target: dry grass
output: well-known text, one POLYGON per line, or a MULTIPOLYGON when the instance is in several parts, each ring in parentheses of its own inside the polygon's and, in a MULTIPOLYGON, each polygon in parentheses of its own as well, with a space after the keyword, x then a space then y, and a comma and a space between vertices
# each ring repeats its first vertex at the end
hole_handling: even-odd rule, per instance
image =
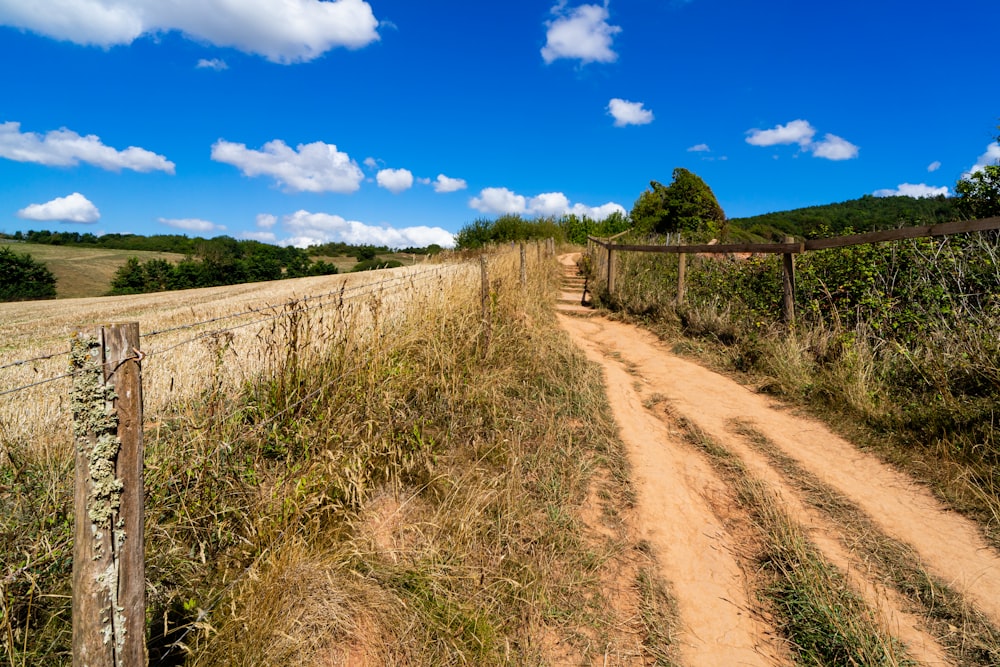
MULTIPOLYGON (((478 262, 183 292, 72 303, 72 309, 46 310, 47 304, 13 304, 7 336, 18 360, 59 348, 81 321, 140 319, 146 332, 220 318, 205 325, 152 336, 143 342, 146 405, 147 567, 151 664, 234 665, 269 664, 540 664, 554 636, 578 664, 602 655, 631 655, 646 636, 626 631, 602 592, 601 572, 618 554, 586 532, 579 513, 594 471, 604 470, 618 498, 627 498, 617 445, 596 372, 550 324, 559 267, 529 252, 529 285, 518 283, 517 252, 490 256, 490 291, 482 311, 478 262), (44 313, 52 319, 28 333, 26 323, 44 313)), ((58 381, 21 392, 0 408, 3 495, 0 642, 9 665, 67 662, 68 602, 68 592, 69 460, 71 445, 58 381)), ((4 389, 60 369, 65 357, 7 369, 4 389)))

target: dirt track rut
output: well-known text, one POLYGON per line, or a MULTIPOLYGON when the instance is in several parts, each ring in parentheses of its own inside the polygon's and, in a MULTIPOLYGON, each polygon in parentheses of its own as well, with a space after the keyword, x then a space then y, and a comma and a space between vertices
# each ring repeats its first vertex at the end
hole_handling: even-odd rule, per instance
POLYGON ((976 525, 945 508, 922 486, 832 433, 824 424, 798 416, 732 380, 672 354, 653 334, 635 327, 600 318, 559 315, 561 325, 589 358, 603 366, 608 395, 631 463, 637 498, 637 533, 649 542, 657 556, 662 578, 669 583, 678 608, 680 633, 676 646, 679 662, 686 665, 788 665, 791 659, 785 641, 778 636, 754 591, 740 536, 729 531, 727 515, 740 511, 731 503, 732 493, 702 452, 685 440, 677 425, 680 417, 741 460, 746 469, 773 489, 788 514, 802 526, 823 557, 836 566, 920 664, 953 664, 941 643, 899 595, 877 576, 870 576, 863 558, 851 546, 859 537, 811 507, 782 467, 748 442, 746 428, 760 434, 779 455, 859 509, 883 535, 912 549, 922 568, 948 586, 996 626, 1000 626, 1000 554, 985 543, 976 525))

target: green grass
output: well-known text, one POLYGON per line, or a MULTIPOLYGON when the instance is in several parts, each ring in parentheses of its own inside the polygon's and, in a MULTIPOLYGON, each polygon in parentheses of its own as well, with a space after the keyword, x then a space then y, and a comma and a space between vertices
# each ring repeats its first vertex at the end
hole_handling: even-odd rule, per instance
POLYGON ((177 262, 184 258, 182 254, 143 251, 74 247, 25 243, 10 243, 10 248, 19 253, 28 253, 36 260, 45 264, 57 279, 57 298, 93 297, 106 295, 110 289, 111 280, 119 267, 125 264, 129 257, 137 257, 143 262, 153 259, 164 259, 171 262, 177 262))

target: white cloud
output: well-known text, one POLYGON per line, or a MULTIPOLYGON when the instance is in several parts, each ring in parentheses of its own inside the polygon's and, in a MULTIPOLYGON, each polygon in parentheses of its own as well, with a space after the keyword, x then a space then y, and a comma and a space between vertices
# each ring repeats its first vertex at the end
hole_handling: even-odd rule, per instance
POLYGON ((491 214, 509 214, 547 216, 556 217, 569 214, 581 216, 585 215, 593 219, 602 220, 615 212, 626 213, 624 207, 612 201, 597 207, 591 207, 580 203, 571 204, 566 196, 560 192, 545 193, 529 198, 517 194, 506 188, 484 188, 478 196, 470 199, 469 206, 478 211, 491 214))
POLYGON ((706 144, 703 143, 692 146, 687 149, 688 152, 710 152, 710 147, 706 144))
POLYGON ((780 124, 773 128, 765 130, 753 129, 747 132, 746 142, 752 145, 764 147, 797 144, 804 151, 810 152, 816 157, 837 161, 857 158, 860 149, 850 142, 836 135, 826 133, 821 141, 812 141, 817 130, 806 120, 799 119, 790 122, 785 125, 780 124))
POLYGON ((195 218, 175 219, 159 218, 158 221, 162 224, 175 228, 187 231, 198 232, 224 231, 227 227, 204 220, 195 218))
POLYGON ((211 69, 217 71, 228 70, 228 65, 224 60, 218 59, 200 59, 195 68, 202 69, 211 69))
POLYGON ((343 242, 356 245, 360 244, 383 245, 394 248, 413 247, 424 247, 431 244, 437 244, 443 247, 453 247, 455 243, 454 236, 442 228, 435 227, 417 226, 399 229, 386 226, 375 226, 356 221, 349 221, 340 216, 323 213, 312 213, 302 209, 293 214, 283 217, 282 226, 292 235, 279 243, 300 247, 331 242, 343 242))
POLYGON ((388 190, 394 194, 398 194, 413 187, 414 178, 412 172, 406 169, 384 169, 377 172, 376 179, 378 186, 388 190))
POLYGON ((447 177, 443 174, 439 174, 434 183, 434 191, 437 193, 449 193, 467 189, 467 183, 464 179, 447 177))
POLYGON ((755 129, 748 131, 747 143, 757 146, 766 146, 794 144, 798 144, 804 147, 809 145, 816 131, 807 120, 794 120, 785 125, 778 125, 774 128, 766 130, 755 129))
POLYGON ((379 163, 375 158, 371 157, 367 157, 363 162, 365 166, 371 169, 378 169, 379 163))
POLYGON ((946 196, 950 196, 949 188, 946 186, 937 187, 924 184, 916 184, 904 183, 893 189, 879 189, 872 194, 877 197, 905 196, 917 198, 926 198, 935 197, 941 195, 946 196))
POLYGON ((614 126, 619 127, 623 127, 629 125, 643 125, 651 123, 654 119, 653 113, 649 110, 643 108, 643 103, 627 101, 619 98, 614 98, 610 100, 607 109, 609 114, 615 118, 614 126))
POLYGON ((857 146, 838 136, 827 133, 822 141, 816 142, 810 145, 810 149, 814 156, 836 161, 852 159, 858 157, 859 149, 857 146))
POLYGON ((592 62, 614 62, 618 56, 611 48, 613 36, 621 31, 620 26, 613 26, 608 23, 609 13, 606 5, 582 5, 567 11, 563 0, 550 10, 556 18, 546 23, 547 27, 546 44, 541 51, 542 56, 547 64, 561 58, 578 59, 584 64, 592 62))
POLYGON ((170 174, 175 173, 175 165, 164 157, 138 147, 129 147, 122 151, 106 146, 94 135, 81 136, 75 132, 64 128, 48 132, 43 136, 33 132, 21 133, 19 122, 0 122, 0 157, 20 162, 28 162, 51 166, 77 166, 81 161, 113 172, 128 169, 140 172, 163 171, 170 174))
POLYGON ((271 214, 258 214, 256 217, 256 226, 261 229, 270 229, 277 223, 277 217, 271 214))
POLYGON ((987 146, 986 152, 979 156, 978 160, 967 172, 963 173, 963 178, 968 178, 973 172, 982 171, 985 166, 1000 163, 1000 143, 995 142, 987 146))
POLYGON ((238 167, 248 177, 264 175, 273 177, 286 191, 299 192, 326 192, 351 193, 357 191, 365 175, 347 153, 338 151, 336 145, 319 142, 298 145, 294 150, 280 140, 274 140, 264 144, 261 151, 249 149, 243 144, 233 143, 220 139, 212 147, 211 156, 213 160, 238 167))
POLYGON ((933 172, 937 171, 941 166, 941 162, 939 161, 935 161, 928 165, 927 170, 927 171, 932 173, 933 172))
POLYGON ((52 200, 43 204, 32 204, 16 212, 19 218, 37 221, 58 221, 76 223, 96 223, 100 218, 100 213, 96 206, 80 193, 75 192, 70 195, 52 200))
POLYGON ((336 47, 359 48, 378 40, 377 23, 369 4, 363 0, 239 0, 47 0, 0 0, 0 24, 28 30, 56 39, 105 47, 131 43, 141 36, 177 30, 193 40, 261 55, 271 61, 285 64, 309 61, 336 47))

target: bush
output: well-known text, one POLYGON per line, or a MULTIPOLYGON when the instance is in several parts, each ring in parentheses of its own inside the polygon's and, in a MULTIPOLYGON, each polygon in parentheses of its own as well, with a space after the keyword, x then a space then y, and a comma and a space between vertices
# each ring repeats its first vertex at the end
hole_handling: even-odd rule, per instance
POLYGON ((56 278, 46 266, 36 261, 27 253, 22 254, 13 252, 9 247, 0 248, 0 301, 20 301, 56 298, 56 278))

